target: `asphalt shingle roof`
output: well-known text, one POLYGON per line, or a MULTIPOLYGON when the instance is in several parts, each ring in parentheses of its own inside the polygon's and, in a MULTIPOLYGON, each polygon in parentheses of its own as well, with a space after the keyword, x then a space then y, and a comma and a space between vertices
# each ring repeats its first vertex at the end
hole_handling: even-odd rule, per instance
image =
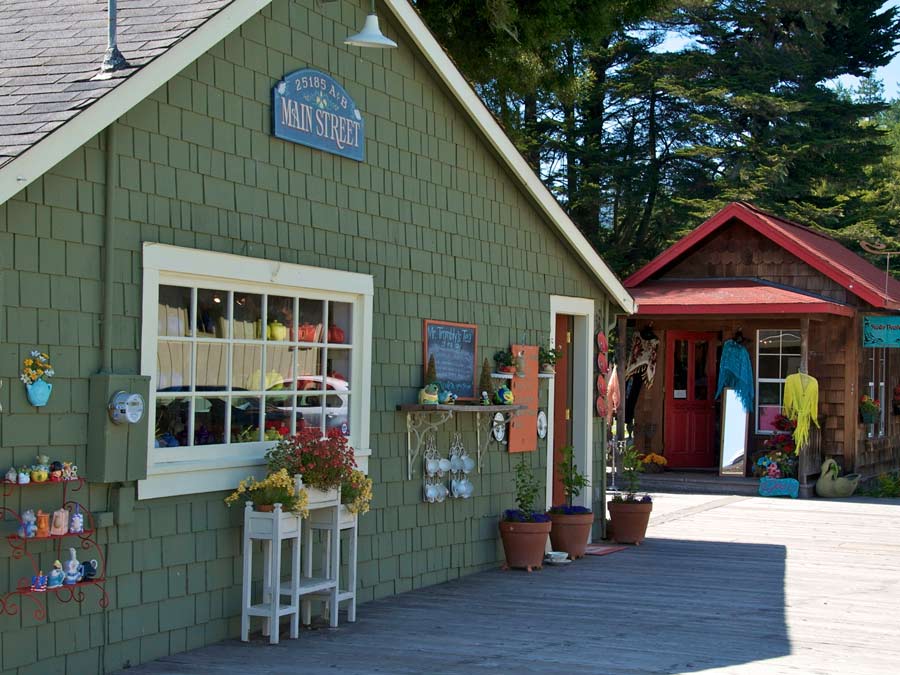
POLYGON ((4 0, 0 6, 0 166, 4 165, 52 132, 188 35, 233 0, 118 0, 117 39, 119 48, 132 67, 112 73, 111 79, 96 79, 107 45, 107 0, 4 0))

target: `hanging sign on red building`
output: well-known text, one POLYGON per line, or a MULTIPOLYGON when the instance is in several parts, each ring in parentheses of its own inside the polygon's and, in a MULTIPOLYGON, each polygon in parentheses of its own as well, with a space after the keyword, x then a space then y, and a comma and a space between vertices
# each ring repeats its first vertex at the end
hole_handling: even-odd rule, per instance
POLYGON ((339 83, 324 73, 311 69, 302 69, 285 76, 273 89, 273 132, 276 137, 359 161, 364 160, 364 120, 355 103, 339 83))

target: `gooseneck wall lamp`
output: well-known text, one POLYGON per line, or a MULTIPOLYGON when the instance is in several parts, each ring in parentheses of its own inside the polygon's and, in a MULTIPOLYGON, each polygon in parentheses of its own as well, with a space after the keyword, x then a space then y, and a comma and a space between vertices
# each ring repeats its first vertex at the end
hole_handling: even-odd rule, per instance
POLYGON ((380 30, 378 17, 375 12, 375 0, 371 0, 371 8, 370 12, 367 16, 363 27, 361 31, 354 35, 349 36, 345 39, 344 44, 351 46, 377 48, 397 48, 397 43, 385 36, 380 30))

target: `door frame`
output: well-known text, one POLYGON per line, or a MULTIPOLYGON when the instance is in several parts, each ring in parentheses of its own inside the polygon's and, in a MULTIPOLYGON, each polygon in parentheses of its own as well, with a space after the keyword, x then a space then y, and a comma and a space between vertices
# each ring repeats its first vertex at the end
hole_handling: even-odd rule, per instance
MULTIPOLYGON (((591 508, 593 488, 593 334, 595 323, 595 303, 593 299, 551 295, 549 331, 552 344, 557 344, 555 332, 557 315, 572 315, 574 320, 573 332, 572 375, 571 383, 573 395, 572 416, 572 441, 575 462, 591 484, 574 500, 574 504, 591 508)), ((552 408, 548 412, 548 419, 545 503, 547 508, 552 507, 553 469, 553 445, 554 433, 552 408)), ((548 407, 554 404, 555 379, 549 379, 548 407)))

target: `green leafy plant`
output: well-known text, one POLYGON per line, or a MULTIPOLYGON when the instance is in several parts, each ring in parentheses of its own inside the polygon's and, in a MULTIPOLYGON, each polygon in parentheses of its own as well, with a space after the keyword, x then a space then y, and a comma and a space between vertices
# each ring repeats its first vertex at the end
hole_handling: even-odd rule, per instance
POLYGON ((536 512, 534 508, 535 502, 540 491, 540 485, 531 468, 526 462, 524 453, 515 469, 515 494, 517 509, 509 509, 504 512, 503 519, 507 521, 524 522, 546 522, 550 517, 542 512, 536 512))
POLYGON ((512 353, 508 350, 500 350, 494 353, 493 359, 498 369, 500 368, 512 366, 512 353))
POLYGON ((542 366, 546 365, 555 366, 557 362, 563 353, 563 349, 561 345, 558 345, 554 348, 551 344, 548 348, 540 344, 539 349, 539 364, 542 366))
POLYGON ((566 501, 566 506, 571 507, 574 497, 580 496, 582 489, 591 486, 585 475, 579 472, 574 462, 574 449, 570 444, 560 449, 561 460, 557 466, 560 472, 560 479, 562 483, 566 501))
POLYGON ((644 465, 639 454, 633 445, 628 445, 624 451, 622 458, 623 470, 623 478, 627 487, 625 495, 621 494, 615 496, 612 501, 619 503, 647 503, 652 501, 648 494, 638 499, 637 494, 640 489, 640 474, 644 469, 644 465))

